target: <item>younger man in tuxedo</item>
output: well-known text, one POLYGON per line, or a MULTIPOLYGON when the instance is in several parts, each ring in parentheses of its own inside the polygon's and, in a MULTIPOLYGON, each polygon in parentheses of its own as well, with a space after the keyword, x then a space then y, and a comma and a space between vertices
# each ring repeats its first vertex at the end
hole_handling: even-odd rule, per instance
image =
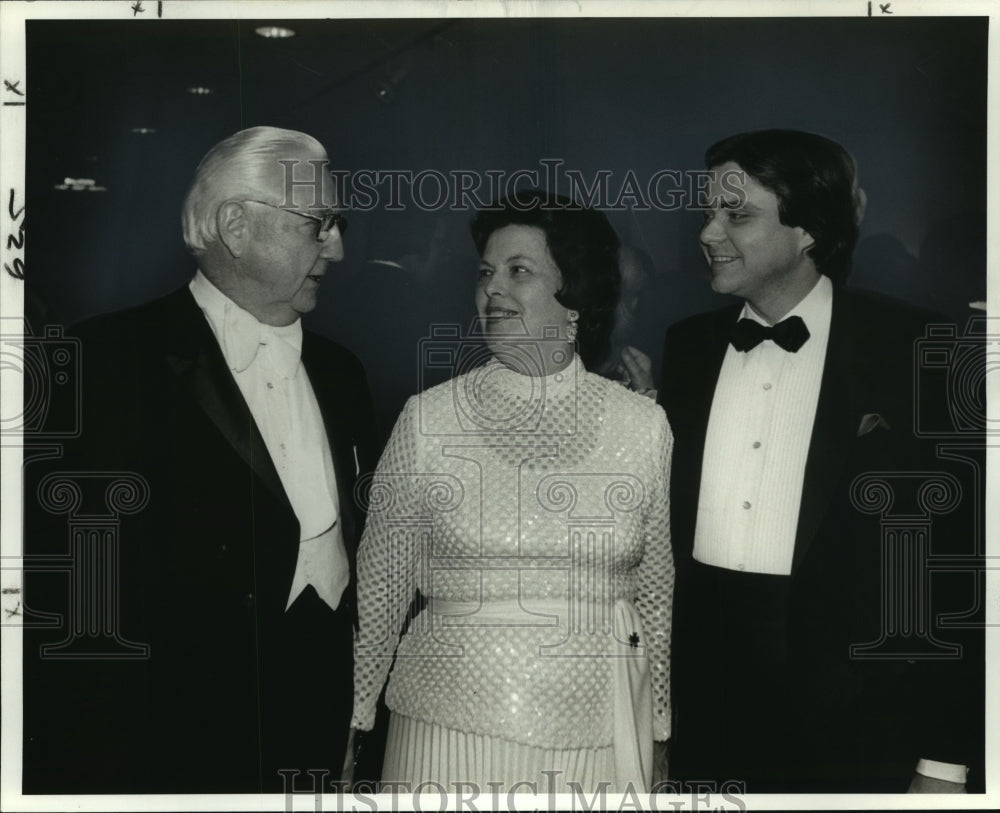
MULTIPOLYGON (((345 221, 338 209, 324 149, 311 135, 270 127, 253 127, 216 144, 200 162, 182 210, 184 237, 197 265, 189 284, 161 299, 84 323, 76 331, 82 345, 83 391, 82 439, 57 466, 82 489, 118 471, 137 486, 133 517, 123 517, 112 561, 113 580, 74 597, 75 602, 115 604, 116 643, 86 630, 76 632, 102 657, 61 658, 59 640, 78 619, 79 606, 67 604, 68 586, 49 574, 30 575, 26 598, 36 610, 61 613, 64 625, 28 635, 25 652, 25 792, 272 792, 332 789, 345 763, 352 698, 352 641, 355 622, 354 553, 363 518, 354 498, 355 482, 375 461, 372 408, 364 371, 349 351, 301 328, 300 317, 314 308, 328 262, 342 260, 345 221)), ((50 518, 28 529, 29 547, 36 554, 64 552, 68 535, 50 518)))
MULTIPOLYGON (((676 438, 672 471, 672 533, 677 571, 672 674, 675 714, 670 773, 675 779, 742 782, 748 792, 897 791, 910 790, 962 791, 968 769, 981 762, 982 656, 971 633, 960 651, 934 642, 940 612, 964 612, 974 606, 974 576, 933 581, 921 570, 911 584, 892 584, 892 556, 910 558, 922 569, 928 553, 966 555, 973 570, 975 546, 969 507, 975 504, 968 481, 939 474, 946 466, 914 431, 914 397, 930 399, 936 394, 918 390, 914 376, 914 344, 936 318, 893 301, 844 288, 863 205, 851 158, 841 146, 816 134, 776 130, 737 134, 710 147, 705 162, 714 172, 700 237, 715 292, 738 295, 744 303, 682 321, 667 330, 660 395, 676 438), (959 483, 955 526, 931 523, 931 544, 902 532, 891 541, 869 501, 881 486, 865 492, 866 476, 959 483), (919 621, 917 641, 932 652, 873 647, 887 635, 906 645, 899 629, 887 629, 895 610, 919 621)), ((946 512, 917 487, 915 510, 927 517, 946 512)))

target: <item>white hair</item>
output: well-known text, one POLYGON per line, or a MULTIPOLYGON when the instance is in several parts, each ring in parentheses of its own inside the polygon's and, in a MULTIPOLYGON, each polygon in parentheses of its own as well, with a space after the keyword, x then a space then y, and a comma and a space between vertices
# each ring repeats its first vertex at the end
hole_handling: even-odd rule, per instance
POLYGON ((216 144, 202 159, 198 166, 182 207, 182 224, 184 240, 189 250, 198 255, 219 238, 216 220, 217 208, 227 200, 246 198, 264 199, 274 195, 278 159, 300 157, 304 151, 325 157, 325 150, 315 138, 302 132, 266 126, 259 126, 242 130, 216 144))

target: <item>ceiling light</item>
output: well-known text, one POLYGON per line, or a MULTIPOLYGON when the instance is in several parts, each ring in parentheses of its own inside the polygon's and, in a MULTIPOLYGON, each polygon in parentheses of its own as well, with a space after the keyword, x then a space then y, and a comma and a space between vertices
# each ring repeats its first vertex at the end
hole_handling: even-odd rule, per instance
POLYGON ((106 187, 98 186, 94 179, 86 178, 73 178, 65 177, 63 183, 54 185, 54 188, 61 191, 86 191, 99 192, 106 191, 106 187))
POLYGON ((255 29, 257 35, 267 38, 286 38, 294 36, 296 32, 290 28, 278 26, 262 26, 255 29))
POLYGON ((202 96, 211 94, 214 92, 211 88, 200 86, 193 86, 186 89, 189 94, 202 96))
POLYGON ((137 134, 144 135, 157 133, 155 128, 141 127, 134 127, 130 129, 132 133, 137 134))

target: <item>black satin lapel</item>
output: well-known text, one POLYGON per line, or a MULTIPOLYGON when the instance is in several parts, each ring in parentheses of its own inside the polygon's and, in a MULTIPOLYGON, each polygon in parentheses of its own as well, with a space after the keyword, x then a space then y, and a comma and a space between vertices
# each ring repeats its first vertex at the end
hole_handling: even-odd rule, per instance
POLYGON ((852 317, 842 296, 835 290, 830 332, 816 413, 804 475, 792 568, 794 574, 814 541, 841 479, 851 445, 852 435, 850 396, 852 385, 852 361, 857 359, 854 348, 855 332, 852 327, 852 317))
POLYGON ((345 545, 353 565, 356 524, 354 508, 354 486, 356 479, 356 467, 349 415, 345 414, 344 406, 351 393, 340 391, 341 377, 339 370, 324 369, 316 355, 313 340, 309 333, 304 332, 302 360, 318 402, 331 452, 338 494, 339 508, 345 545))
POLYGON ((226 440, 278 498, 287 503, 287 496, 253 417, 228 367, 212 332, 200 310, 191 297, 190 302, 193 312, 185 306, 178 308, 178 318, 170 323, 177 326, 166 356, 167 363, 179 380, 189 391, 226 440))
MULTIPOLYGON (((675 498, 670 507, 675 516, 673 526, 684 541, 683 549, 675 542, 677 553, 691 555, 693 548, 706 436, 708 424, 718 378, 729 342, 729 331, 740 310, 729 308, 713 320, 709 331, 696 346, 689 348, 675 348, 681 362, 676 372, 683 390, 676 395, 676 417, 674 459, 671 477, 683 480, 672 484, 671 491, 675 498)), ((664 375, 670 375, 669 371, 664 368, 664 375)))

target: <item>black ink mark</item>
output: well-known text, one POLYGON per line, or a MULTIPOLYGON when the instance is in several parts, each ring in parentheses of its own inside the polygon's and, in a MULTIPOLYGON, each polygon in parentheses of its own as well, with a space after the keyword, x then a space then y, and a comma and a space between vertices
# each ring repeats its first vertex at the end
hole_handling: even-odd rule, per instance
POLYGON ((867 4, 867 16, 870 17, 872 16, 872 4, 870 0, 867 4))
POLYGON ((632 632, 629 637, 629 644, 632 649, 637 648, 639 643, 639 636, 636 632, 632 632))
POLYGON ((12 83, 8 80, 5 79, 4 82, 5 88, 19 96, 23 97, 26 95, 18 89, 18 85, 20 84, 20 80, 12 83))
POLYGON ((4 101, 3 106, 25 106, 26 102, 5 102, 4 101))
POLYGON ((880 9, 883 14, 892 14, 892 11, 890 11, 891 2, 884 4, 879 4, 880 9))
POLYGON ((15 248, 20 249, 24 246, 24 224, 22 223, 17 234, 8 234, 7 239, 7 249, 15 248))
POLYGON ((157 7, 157 14, 158 18, 162 18, 163 4, 162 0, 158 0, 157 7))
POLYGON ((11 618, 11 617, 16 615, 20 615, 20 601, 18 601, 16 607, 11 610, 5 610, 6 614, 7 614, 7 618, 11 618))
POLYGON ((15 197, 15 189, 11 187, 9 196, 8 211, 12 220, 16 221, 24 211, 24 205, 15 213, 14 209, 15 197))
MULTIPOLYGON (((22 258, 15 258, 13 261, 13 270, 9 264, 5 263, 4 268, 9 275, 16 279, 24 280, 24 263, 22 258)), ((15 198, 16 192, 13 186, 10 190, 8 205, 8 212, 12 220, 16 221, 21 217, 25 210, 25 205, 15 211, 15 198)), ((23 234, 25 225, 22 220, 17 235, 9 234, 7 240, 7 248, 9 249, 13 247, 20 248, 24 245, 24 239, 23 234)))
POLYGON ((137 0, 137 2, 130 7, 133 11, 134 18, 138 13, 144 13, 145 9, 142 6, 141 0, 137 0))
POLYGON ((0 591, 3 595, 16 594, 20 594, 21 591, 20 588, 4 588, 0 591))

